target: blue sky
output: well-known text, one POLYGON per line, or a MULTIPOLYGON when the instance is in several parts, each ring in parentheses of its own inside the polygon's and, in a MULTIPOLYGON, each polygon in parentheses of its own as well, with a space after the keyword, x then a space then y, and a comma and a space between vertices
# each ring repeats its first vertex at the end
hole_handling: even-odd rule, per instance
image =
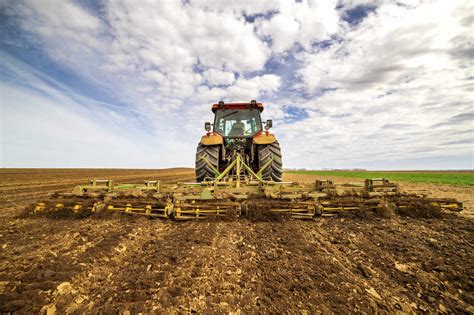
POLYGON ((0 141, 0 167, 99 167, 154 168, 194 165, 195 148, 203 131, 203 122, 213 120, 209 105, 222 99, 229 102, 256 99, 267 104, 262 118, 274 120, 274 131, 282 146, 285 167, 292 168, 447 169, 472 169, 474 164, 473 127, 474 116, 472 24, 474 8, 470 1, 246 1, 121 1, 20 0, 0 2, 0 141))

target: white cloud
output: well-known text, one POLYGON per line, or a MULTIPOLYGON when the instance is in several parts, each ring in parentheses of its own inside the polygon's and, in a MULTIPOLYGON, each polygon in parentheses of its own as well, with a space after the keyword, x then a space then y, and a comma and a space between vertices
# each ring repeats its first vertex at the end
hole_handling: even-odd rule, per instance
POLYGON ((238 79, 233 86, 229 87, 227 93, 230 100, 236 101, 240 100, 244 97, 250 98, 248 101, 251 99, 259 99, 263 95, 267 93, 276 92, 281 84, 281 80, 279 76, 271 74, 261 76, 257 76, 249 79, 238 79))
POLYGON ((226 89, 218 87, 210 88, 206 86, 202 86, 198 88, 196 98, 199 102, 204 103, 215 102, 222 99, 229 102, 249 101, 253 99, 260 99, 269 93, 276 92, 280 86, 281 82, 281 78, 279 76, 268 74, 269 75, 257 76, 250 79, 240 78, 236 80, 234 84, 226 89))
MULTIPOLYGON (((472 24, 472 2, 378 1, 374 2, 362 1, 176 1, 140 2, 125 0, 102 2, 101 12, 95 12, 80 2, 22 0, 3 4, 2 9, 26 35, 16 39, 33 51, 40 49, 57 68, 66 70, 120 105, 90 100, 52 78, 40 75, 49 64, 40 64, 37 70, 15 65, 11 74, 17 81, 2 85, 8 94, 9 116, 24 124, 21 112, 48 120, 49 116, 38 114, 34 108, 17 106, 16 98, 39 104, 44 113, 51 112, 50 119, 65 121, 60 127, 75 126, 95 131, 105 138, 110 138, 110 148, 121 145, 161 157, 156 167, 173 163, 172 155, 180 156, 179 163, 193 165, 193 151, 202 129, 202 122, 211 120, 210 104, 222 99, 228 101, 268 100, 265 118, 275 118, 275 130, 284 150, 286 166, 333 167, 374 161, 472 154, 473 71, 472 24), (362 5, 370 5, 373 12, 356 25, 346 22, 348 11, 362 5), (132 130, 130 137, 119 133, 122 127, 132 130), (332 45, 315 45, 325 40, 332 45), (300 110, 291 114, 292 107, 300 110)), ((68 143, 58 135, 58 141, 71 151, 79 151, 79 147, 68 143)), ((58 130, 50 129, 36 135, 53 139, 58 130)), ((96 149, 100 149, 94 139, 80 139, 96 149)), ((10 130, 4 138, 13 139, 10 130)), ((141 163, 156 163, 150 159, 141 163)), ((28 149, 22 149, 25 157, 28 149)))
POLYGON ((35 1, 26 0, 7 5, 9 13, 15 17, 24 30, 35 35, 38 41, 49 55, 57 62, 112 94, 126 103, 136 103, 138 97, 146 99, 145 103, 156 102, 158 107, 165 103, 181 104, 194 95, 198 87, 203 84, 231 86, 235 81, 234 72, 243 74, 252 71, 263 70, 264 65, 270 55, 270 50, 265 43, 258 38, 251 24, 247 23, 241 15, 228 10, 210 10, 200 5, 184 4, 179 1, 143 2, 138 7, 135 1, 116 1, 106 2, 104 6, 104 15, 95 16, 76 4, 69 2, 50 0, 41 4, 35 1), (196 66, 206 68, 205 79, 193 70, 196 66))
POLYGON ((336 9, 336 1, 303 1, 299 2, 285 1, 280 8, 280 12, 269 20, 262 20, 260 27, 260 34, 271 38, 273 51, 280 53, 290 48, 297 43, 303 46, 304 48, 309 49, 314 42, 328 39, 339 30, 339 18, 336 9))
POLYGON ((265 14, 279 9, 286 2, 291 2, 287 0, 269 0, 265 1, 243 0, 212 1, 202 0, 191 0, 191 4, 207 10, 215 10, 219 12, 223 12, 232 13, 239 15, 243 13, 248 15, 265 14))
MULTIPOLYGON (((142 149, 134 143, 132 139, 114 133, 108 128, 102 124, 97 124, 93 119, 89 118, 92 112, 82 110, 80 114, 76 109, 77 104, 65 103, 63 98, 61 103, 51 97, 43 97, 28 90, 11 85, 1 84, 3 108, 5 118, 2 122, 3 144, 2 166, 13 167, 23 167, 27 166, 46 167, 115 167, 119 166, 128 167, 137 167, 144 162, 124 156, 122 152, 132 152, 142 149), (113 162, 109 156, 114 156, 113 162)), ((111 112, 107 116, 111 122, 111 112)))
MULTIPOLYGON (((14 59, 1 52, 0 65, 3 72, 19 79, 20 85, 13 81, 5 81, 0 83, 1 98, 0 135, 2 153, 0 167, 108 167, 153 168, 158 164, 164 167, 186 166, 190 162, 183 149, 188 148, 193 141, 188 143, 175 138, 163 137, 167 133, 157 130, 142 129, 140 120, 131 119, 137 112, 118 105, 104 103, 78 95, 53 78, 44 75, 25 64, 14 59), (161 154, 161 148, 166 148, 169 155, 161 154), (49 83, 52 83, 61 90, 50 87, 49 83), (129 152, 139 152, 140 154, 129 154, 129 152)), ((160 121, 160 117, 152 114, 150 118, 160 121)))
MULTIPOLYGON (((307 154, 318 151, 320 157, 314 165, 335 167, 352 163, 362 164, 371 161, 425 158, 436 156, 472 154, 473 150, 472 138, 474 105, 472 73, 472 61, 466 56, 473 46, 460 48, 457 43, 459 38, 468 39, 471 27, 463 23, 468 14, 461 3, 426 3, 415 7, 407 7, 388 4, 380 6, 376 13, 369 16, 356 28, 346 27, 342 41, 326 49, 303 52, 299 57, 304 66, 298 70, 302 82, 296 86, 314 97, 310 100, 304 100, 296 105, 309 111, 310 116, 296 126, 283 126, 282 131, 289 140, 303 132, 306 139, 315 143, 314 147, 306 150, 307 154), (336 89, 329 92, 323 89, 336 89)), ((297 145, 290 145, 291 151, 296 150, 301 153, 297 145)))
POLYGON ((243 72, 262 69, 270 51, 266 46, 255 34, 251 25, 231 13, 214 11, 199 7, 194 7, 190 4, 183 5, 178 1, 170 1, 143 3, 138 7, 135 1, 118 1, 109 3, 107 7, 107 18, 111 23, 112 31, 116 38, 113 48, 113 54, 122 55, 129 55, 133 50, 138 49, 140 58, 138 62, 140 67, 147 66, 161 67, 165 72, 169 70, 177 70, 191 66, 199 61, 202 66, 219 69, 224 68, 231 71, 243 72))
POLYGON ((203 75, 209 85, 230 85, 235 82, 235 74, 232 72, 228 72, 215 69, 209 69, 204 72, 203 75))
MULTIPOLYGON (((457 60, 451 56, 458 49, 454 42, 459 36, 464 37, 469 33, 469 25, 461 25, 462 15, 456 14, 459 7, 447 1, 445 5, 430 3, 419 6, 415 9, 408 9, 402 6, 389 4, 380 7, 377 13, 369 16, 360 27, 346 32, 344 40, 324 51, 306 52, 301 55, 301 60, 306 64, 299 72, 303 80, 302 86, 309 92, 313 92, 317 89, 328 88, 365 89, 375 85, 388 84, 393 88, 407 80, 429 73, 452 69, 458 70, 457 60)), ((458 69, 466 73, 472 69, 458 69)))
POLYGON ((68 1, 44 0, 46 1, 25 1, 12 2, 6 7, 5 11, 7 16, 12 16, 18 19, 23 30, 38 35, 39 43, 54 60, 68 66, 70 68, 76 68, 78 64, 86 58, 91 58, 96 55, 97 51, 105 48, 104 44, 99 37, 104 31, 102 23, 98 18, 86 11, 78 5, 68 1), (70 57, 81 56, 81 61, 70 57))

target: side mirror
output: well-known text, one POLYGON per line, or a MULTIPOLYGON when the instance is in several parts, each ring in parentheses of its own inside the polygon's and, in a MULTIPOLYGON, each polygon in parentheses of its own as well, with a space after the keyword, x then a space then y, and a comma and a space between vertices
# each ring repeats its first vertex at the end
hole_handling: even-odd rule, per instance
POLYGON ((208 133, 211 129, 211 123, 209 122, 205 122, 205 129, 208 133))
POLYGON ((265 130, 270 130, 268 129, 272 128, 272 120, 270 119, 266 121, 265 126, 265 130))

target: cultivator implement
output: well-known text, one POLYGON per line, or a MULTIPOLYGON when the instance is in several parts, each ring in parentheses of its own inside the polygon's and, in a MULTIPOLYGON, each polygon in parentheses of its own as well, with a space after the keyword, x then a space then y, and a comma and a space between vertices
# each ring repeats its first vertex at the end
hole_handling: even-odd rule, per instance
POLYGON ((53 193, 48 200, 35 203, 34 213, 63 214, 68 213, 81 216, 97 213, 110 212, 178 220, 195 220, 219 217, 235 217, 244 216, 252 218, 260 218, 266 215, 278 215, 301 219, 311 219, 321 216, 332 216, 341 213, 372 211, 381 211, 389 207, 404 213, 426 209, 435 209, 439 211, 462 211, 463 204, 453 199, 441 198, 431 198, 419 193, 400 192, 398 185, 382 178, 365 180, 364 185, 347 184, 343 185, 336 185, 330 180, 317 180, 312 184, 299 184, 291 182, 278 182, 263 180, 262 171, 255 173, 245 164, 238 154, 235 160, 221 174, 215 169, 215 177, 198 183, 162 184, 160 180, 146 181, 141 184, 118 184, 111 180, 93 180, 88 184, 75 187, 72 193, 53 193))

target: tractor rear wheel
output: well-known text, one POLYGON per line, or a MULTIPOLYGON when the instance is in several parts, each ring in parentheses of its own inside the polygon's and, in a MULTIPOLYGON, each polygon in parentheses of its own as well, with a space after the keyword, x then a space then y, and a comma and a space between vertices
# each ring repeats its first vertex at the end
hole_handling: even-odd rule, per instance
POLYGON ((197 148, 195 165, 196 179, 197 182, 201 182, 207 178, 215 178, 215 173, 213 169, 218 170, 219 164, 219 145, 204 145, 199 143, 197 148), (206 163, 205 158, 210 164, 206 163))
POLYGON ((281 150, 278 141, 275 141, 274 143, 266 145, 259 145, 258 148, 259 170, 264 166, 273 158, 269 165, 262 171, 263 179, 276 181, 281 183, 283 170, 282 165, 282 159, 281 150))

